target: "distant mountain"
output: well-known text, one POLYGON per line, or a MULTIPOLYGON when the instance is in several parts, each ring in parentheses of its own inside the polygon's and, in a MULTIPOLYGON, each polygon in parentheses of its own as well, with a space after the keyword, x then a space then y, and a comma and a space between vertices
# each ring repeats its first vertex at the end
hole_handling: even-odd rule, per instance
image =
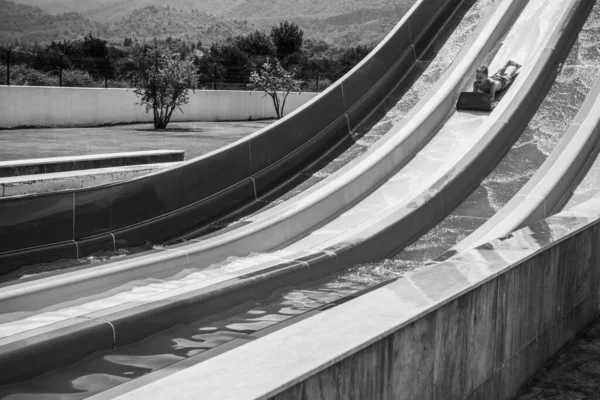
POLYGON ((71 12, 54 15, 49 15, 40 8, 36 7, 19 4, 6 0, 0 0, 0 43, 11 44, 19 41, 32 43, 37 41, 42 42, 80 37, 91 30, 96 31, 102 30, 102 24, 96 22, 84 17, 79 14, 71 12))
POLYGON ((227 19, 261 19, 265 18, 274 19, 294 19, 302 17, 317 18, 324 18, 351 13, 362 9, 369 10, 379 10, 384 9, 388 12, 404 14, 416 0, 408 0, 400 2, 391 2, 387 0, 371 0, 367 2, 360 0, 272 0, 268 1, 262 0, 170 0, 166 5, 163 0, 15 0, 16 2, 40 7, 49 13, 54 14, 68 12, 76 12, 96 20, 110 20, 119 17, 119 13, 132 12, 143 7, 152 5, 164 8, 168 4, 172 8, 190 10, 196 10, 227 19))
POLYGON ((312 0, 202 0, 169 0, 168 5, 162 0, 14 0, 17 4, 7 0, 0 0, 0 43, 9 37, 11 41, 18 37, 29 42, 33 38, 43 37, 42 32, 49 31, 46 41, 72 37, 80 34, 80 30, 90 31, 105 39, 120 42, 127 36, 135 36, 139 38, 166 37, 180 38, 195 42, 200 40, 205 44, 224 40, 229 36, 248 33, 256 29, 267 29, 283 20, 295 21, 305 32, 305 38, 321 39, 336 47, 344 47, 352 45, 377 43, 388 33, 416 0, 409 0, 399 5, 386 0, 373 0, 367 3, 362 0, 340 0, 334 1, 312 0), (10 20, 16 17, 19 22, 9 30, 2 23, 3 19, 10 20), (24 15, 31 15, 30 24, 24 15), (41 25, 42 20, 48 21, 41 25))

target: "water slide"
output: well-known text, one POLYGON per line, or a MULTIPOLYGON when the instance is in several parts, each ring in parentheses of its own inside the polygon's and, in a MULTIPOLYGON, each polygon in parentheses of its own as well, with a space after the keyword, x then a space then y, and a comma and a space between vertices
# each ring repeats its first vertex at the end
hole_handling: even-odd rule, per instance
MULTIPOLYGON (((467 193, 494 164, 510 144, 531 115, 526 106, 541 101, 545 88, 551 82, 546 72, 554 70, 569 43, 569 35, 559 31, 572 32, 586 7, 577 1, 556 1, 542 7, 534 1, 529 2, 518 21, 499 47, 495 48, 502 34, 498 26, 511 26, 508 22, 519 14, 525 2, 503 1, 493 12, 480 32, 456 59, 461 61, 448 70, 432 91, 436 96, 425 97, 412 115, 399 123, 392 138, 383 141, 365 156, 330 181, 343 187, 357 181, 361 184, 370 181, 384 182, 366 196, 356 196, 357 202, 348 212, 340 214, 302 239, 293 241, 282 253, 263 265, 252 266, 236 276, 252 278, 252 272, 268 270, 277 276, 310 274, 312 279, 350 263, 383 256, 406 243, 440 219, 464 197, 455 192, 467 193), (530 66, 525 68, 503 101, 492 114, 449 113, 459 90, 468 84, 473 66, 487 57, 493 68, 501 64, 509 54, 525 56, 530 66), (399 150, 425 122, 436 121, 426 129, 440 126, 432 140, 411 160, 399 150), (407 226, 419 225, 420 231, 408 232, 402 238, 402 231, 392 231, 402 224, 405 232, 407 226), (403 166, 400 170, 383 161, 386 157, 403 166), (383 239, 391 233, 396 237, 394 243, 387 244, 383 239), (442 108, 446 106, 444 114, 437 120, 432 116, 442 108), (559 28, 553 35, 546 35, 554 26, 559 28), (407 219, 416 214, 418 225, 407 219), (439 210, 424 208, 429 202, 439 210), (287 257, 288 265, 276 265, 287 257), (517 40, 524 36, 533 39, 528 41, 517 40), (454 192, 455 200, 447 197, 454 192), (411 190, 400 192, 408 186, 411 190)), ((52 279, 30 285, 13 285, 11 294, 3 299, 3 307, 33 310, 49 303, 53 296, 48 295, 52 279), (21 295, 23 301, 15 301, 21 295)), ((76 289, 66 281, 82 283, 73 275, 65 276, 60 288, 60 300, 76 300, 82 293, 109 288, 111 283, 107 278, 95 288, 85 285, 76 289)), ((76 336, 84 329, 109 329, 103 319, 114 310, 83 314, 89 324, 72 329, 79 321, 64 320, 57 322, 76 336)), ((121 312, 128 315, 113 319, 112 345, 121 322, 141 321, 131 317, 138 313, 128 304, 121 312)), ((232 280, 236 274, 220 274, 208 282, 206 278, 195 289, 232 280)), ((180 255, 175 259, 189 259, 195 257, 189 243, 169 251, 180 255)), ((136 300, 135 306, 166 303, 164 291, 152 299, 136 300)), ((160 320, 165 312, 177 310, 173 302, 158 314, 156 308, 146 307, 145 312, 160 320)), ((191 289, 189 280, 185 288, 179 286, 181 301, 191 301, 183 295, 191 289)), ((324 183, 306 196, 310 196, 331 187, 324 183)), ((283 221, 289 221, 289 216, 276 209, 271 215, 284 215, 283 221)), ((134 336, 119 338, 119 344, 134 340, 134 336)), ((131 265, 119 265, 122 271, 130 270, 131 265)), ((89 270, 99 278, 104 272, 89 270)), ((176 263, 173 259, 165 256, 162 261, 176 263)), ((195 260, 211 262, 210 256, 204 260, 200 257, 195 260)), ((48 335, 40 343, 48 345, 48 335)), ((206 297, 206 291, 196 295, 206 297)), ((322 199, 314 204, 323 204, 322 199)))
POLYGON ((3 274, 22 265, 68 257, 79 258, 100 250, 135 246, 148 242, 159 243, 190 230, 200 228, 225 215, 264 204, 264 199, 284 190, 298 179, 298 174, 312 162, 351 141, 354 133, 391 91, 402 81, 462 1, 419 0, 408 14, 369 56, 341 79, 306 105, 266 128, 219 150, 167 170, 117 183, 92 188, 18 197, 0 200, 0 260, 3 274))
MULTIPOLYGON (((333 295, 336 291, 343 292, 338 283, 331 283, 329 293, 313 286, 273 296, 267 301, 255 301, 244 310, 237 310, 234 316, 228 315, 219 321, 208 320, 170 331, 120 352, 110 361, 116 365, 150 365, 143 359, 151 354, 182 355, 203 344, 199 337, 207 343, 219 337, 229 337, 228 348, 234 348, 257 340, 253 349, 262 349, 261 353, 254 352, 244 345, 227 357, 221 357, 218 352, 211 356, 211 350, 178 362, 163 360, 164 365, 173 364, 148 375, 141 379, 131 381, 93 398, 98 399, 114 398, 135 399, 156 391, 176 389, 183 392, 197 390, 214 394, 215 398, 230 395, 243 387, 243 398, 258 398, 259 394, 276 393, 301 379, 305 370, 288 372, 296 362, 303 363, 301 354, 288 364, 282 363, 294 350, 284 356, 279 352, 286 351, 283 344, 262 339, 263 331, 273 332, 278 325, 288 326, 298 320, 324 313, 320 321, 327 321, 331 316, 326 309, 338 303, 333 295), (205 383, 185 383, 191 374, 229 381, 234 376, 245 376, 248 382, 258 382, 223 388, 209 380, 205 383), (230 365, 240 359, 265 361, 266 365, 256 362, 223 369, 228 359, 230 365), (267 383, 255 381, 268 371, 277 376, 267 383), (197 334, 210 327, 221 332, 206 331, 202 336, 197 334), (166 339, 177 340, 177 345, 169 344, 166 339), (303 309, 306 315, 293 315, 303 309), (276 372, 269 369, 275 365, 280 369, 276 372), (267 362, 271 358, 277 359, 272 363, 267 362), (244 334, 251 338, 244 340, 244 334), (187 371, 181 369, 192 367, 187 371)), ((510 206, 522 221, 525 215, 533 215, 533 222, 538 218, 528 210, 541 209, 540 204, 558 204, 557 209, 571 196, 564 208, 568 209, 596 195, 600 188, 600 160, 597 156, 598 110, 600 77, 598 32, 600 16, 600 5, 596 4, 568 57, 560 68, 560 72, 551 90, 522 135, 492 174, 490 181, 504 180, 508 176, 515 180, 515 175, 527 177, 528 181, 506 205, 519 200, 520 207, 510 206), (541 158, 540 150, 548 156, 543 163, 515 161, 522 157, 541 158), (531 178, 525 168, 536 168, 531 178), (592 164, 583 181, 578 182, 592 164), (505 168, 512 163, 513 169, 505 168)), ((319 331, 333 331, 332 336, 347 338, 348 343, 356 339, 352 334, 354 323, 361 323, 347 317, 336 320, 345 326, 338 329, 334 322, 319 331)), ((539 224, 531 229, 531 235, 542 242, 560 234, 539 224)), ((471 252, 471 261, 493 262, 482 257, 491 253, 484 248, 482 252, 471 252)), ((298 345, 310 353, 308 342, 316 340, 318 335, 305 332, 304 345, 298 345)), ((500 188, 488 188, 487 196, 495 196, 500 188)), ((391 295, 386 300, 399 301, 404 298, 391 295)), ((111 369, 98 367, 95 371, 110 373, 111 369)), ((519 234, 510 240, 525 239, 527 235, 519 234)), ((375 270, 381 265, 370 265, 361 268, 375 270)), ((423 285, 424 281, 412 283, 416 290, 423 285)), ((477 279, 476 274, 463 276, 466 280, 477 279)), ((293 337, 291 332, 278 337, 293 337)), ((444 287, 442 282, 429 282, 444 287)), ((597 220, 597 212, 589 213, 597 220)), ((496 198, 494 205, 503 202, 496 198)), ((382 307, 381 314, 385 314, 386 307, 382 307)), ((411 281, 409 276, 404 281, 411 281)))

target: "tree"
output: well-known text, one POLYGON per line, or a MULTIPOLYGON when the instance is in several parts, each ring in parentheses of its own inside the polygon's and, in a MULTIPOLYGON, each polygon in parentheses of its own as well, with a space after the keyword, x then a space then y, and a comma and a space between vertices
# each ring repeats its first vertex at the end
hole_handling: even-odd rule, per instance
POLYGON ((320 91, 320 79, 324 77, 324 74, 333 70, 333 64, 334 64, 332 59, 321 54, 313 54, 312 56, 304 59, 301 66, 303 70, 309 74, 315 76, 315 87, 316 91, 320 91))
POLYGON ((156 39, 153 47, 142 44, 136 42, 133 48, 132 55, 137 68, 132 76, 132 80, 135 88, 134 92, 140 99, 139 105, 144 106, 147 112, 153 110, 155 129, 165 129, 170 121, 173 111, 177 108, 183 113, 181 106, 187 104, 189 100, 188 90, 195 88, 197 77, 193 60, 193 55, 189 54, 183 57, 167 46, 157 44, 156 39))
POLYGON ((285 103, 290 92, 295 91, 300 91, 300 87, 301 81, 294 79, 293 74, 285 70, 277 59, 273 60, 268 60, 264 63, 259 71, 255 71, 251 74, 249 88, 252 90, 265 92, 265 96, 269 95, 272 99, 276 114, 278 119, 282 118, 284 114, 285 103))
POLYGON ((235 45, 241 50, 246 53, 249 58, 275 56, 275 47, 269 35, 263 31, 257 30, 245 36, 237 36, 234 40, 235 45))
POLYGON ((356 45, 358 46, 346 48, 341 56, 339 61, 340 65, 340 73, 344 74, 349 71, 363 59, 373 50, 374 46, 362 45, 356 45))
POLYGON ((88 57, 103 58, 108 57, 107 42, 99 38, 93 36, 91 32, 84 37, 82 46, 83 54, 88 57))
POLYGON ((248 67, 249 62, 247 54, 241 50, 233 43, 227 43, 220 46, 213 44, 210 49, 211 58, 219 64, 217 67, 218 73, 217 75, 225 82, 230 83, 247 83, 250 75, 248 67))
POLYGON ((297 24, 286 21, 280 23, 279 27, 274 26, 271 31, 271 37, 276 48, 277 56, 281 62, 287 57, 295 53, 299 52, 302 47, 303 41, 303 32, 297 24))

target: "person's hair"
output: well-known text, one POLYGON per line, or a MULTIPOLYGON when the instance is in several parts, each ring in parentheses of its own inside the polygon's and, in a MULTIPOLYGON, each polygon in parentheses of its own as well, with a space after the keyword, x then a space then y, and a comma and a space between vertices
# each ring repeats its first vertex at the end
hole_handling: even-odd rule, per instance
POLYGON ((484 75, 488 75, 489 74, 487 66, 483 65, 481 65, 477 68, 476 72, 486 74, 484 75))

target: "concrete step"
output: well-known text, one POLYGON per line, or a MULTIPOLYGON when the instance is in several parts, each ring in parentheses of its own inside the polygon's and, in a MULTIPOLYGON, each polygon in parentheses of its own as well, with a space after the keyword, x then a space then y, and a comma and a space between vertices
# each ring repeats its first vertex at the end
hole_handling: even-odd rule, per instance
POLYGON ((0 178, 0 197, 17 196, 52 192, 64 190, 84 188, 110 183, 154 172, 160 169, 172 166, 178 164, 177 162, 162 162, 164 163, 125 166, 93 169, 42 174, 0 178))
POLYGON ((17 176, 52 173, 70 171, 113 167, 144 164, 148 164, 183 161, 185 150, 159 150, 143 151, 75 156, 20 160, 4 161, 0 161, 0 178, 17 176))

